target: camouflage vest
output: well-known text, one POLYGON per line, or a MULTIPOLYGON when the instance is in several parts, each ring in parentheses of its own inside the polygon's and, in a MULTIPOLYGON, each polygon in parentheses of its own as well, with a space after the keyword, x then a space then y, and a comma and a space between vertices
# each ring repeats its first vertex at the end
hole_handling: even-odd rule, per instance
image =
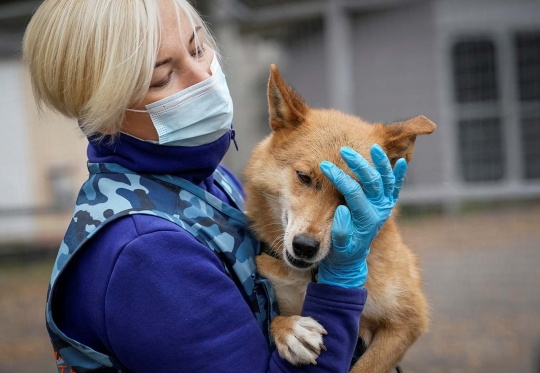
POLYGON ((258 322, 271 348, 275 348, 269 334, 270 321, 278 314, 276 298, 269 281, 258 276, 254 259, 260 252, 260 244, 249 232, 247 218, 242 211, 243 199, 232 180, 218 168, 213 175, 215 181, 234 203, 236 207, 231 207, 209 193, 182 178, 166 175, 140 175, 115 164, 90 164, 88 166, 90 173, 89 179, 84 183, 78 196, 73 219, 61 244, 51 277, 46 303, 46 324, 54 349, 59 373, 82 372, 128 372, 116 358, 96 351, 65 335, 55 324, 52 305, 57 284, 70 260, 96 232, 108 223, 123 216, 137 214, 151 215, 173 222, 188 232, 200 242, 215 252, 223 264, 225 271, 235 282, 258 322))

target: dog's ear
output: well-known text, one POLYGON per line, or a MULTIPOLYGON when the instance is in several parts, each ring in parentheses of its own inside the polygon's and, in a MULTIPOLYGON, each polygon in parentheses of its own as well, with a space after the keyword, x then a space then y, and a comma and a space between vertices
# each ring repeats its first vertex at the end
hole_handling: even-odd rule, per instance
POLYGON ((281 76, 276 65, 272 64, 268 86, 268 93, 269 115, 270 125, 273 131, 276 131, 285 128, 292 128, 297 126, 304 122, 306 115, 308 111, 308 107, 297 92, 286 83, 281 76))
POLYGON ((417 135, 431 134, 435 130, 436 126, 434 123, 424 116, 417 116, 417 117, 404 121, 394 123, 390 125, 382 125, 384 133, 384 148, 393 166, 399 158, 403 158, 408 162, 412 159, 412 155, 414 151, 415 141, 417 135))

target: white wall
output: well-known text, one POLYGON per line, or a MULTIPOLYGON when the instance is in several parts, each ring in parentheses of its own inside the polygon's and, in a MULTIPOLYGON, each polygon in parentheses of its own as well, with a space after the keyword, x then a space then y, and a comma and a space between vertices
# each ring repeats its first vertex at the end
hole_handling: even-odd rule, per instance
POLYGON ((329 108, 329 101, 327 83, 325 48, 324 44, 325 40, 324 36, 323 29, 314 25, 292 40, 285 42, 286 53, 286 62, 281 68, 283 76, 287 83, 297 90, 309 106, 316 108, 329 108))
POLYGON ((242 35, 235 24, 231 24, 213 28, 223 53, 223 64, 234 105, 234 116, 233 120, 239 152, 232 143, 223 162, 238 178, 243 179, 243 171, 254 147, 270 130, 268 119, 267 93, 267 85, 270 69, 272 62, 282 67, 281 49, 277 43, 263 39, 256 35, 242 35))
MULTIPOLYGON (((356 16, 354 23, 354 57, 356 114, 369 121, 379 121, 390 123, 398 120, 411 118, 418 115, 425 115, 440 127, 450 125, 441 121, 439 102, 440 86, 438 80, 436 66, 436 42, 432 8, 431 4, 427 2, 420 3, 356 16)), ((408 182, 416 184, 433 184, 442 182, 440 144, 444 140, 439 129, 432 135, 418 137, 413 161, 408 172, 408 182)))
MULTIPOLYGON (((23 68, 19 59, 0 59, 0 131, 2 135, 0 139, 0 210, 34 206, 34 197, 32 191, 32 175, 30 175, 30 153, 28 138, 28 119, 26 115, 23 85, 23 68)), ((30 240, 35 230, 35 220, 30 217, 6 217, 0 214, 0 238, 5 241, 24 239, 30 240)))

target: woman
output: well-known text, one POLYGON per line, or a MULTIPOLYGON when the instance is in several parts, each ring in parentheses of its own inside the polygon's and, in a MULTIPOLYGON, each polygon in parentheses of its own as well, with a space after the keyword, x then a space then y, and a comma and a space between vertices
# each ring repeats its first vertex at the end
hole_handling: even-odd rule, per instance
POLYGON ((59 372, 127 371, 136 372, 236 372, 348 371, 358 334, 358 322, 367 294, 363 287, 367 274, 366 258, 371 242, 392 211, 405 173, 405 161, 398 162, 394 174, 381 148, 374 147, 371 154, 382 160, 375 170, 357 153, 345 159, 367 188, 391 192, 380 198, 368 200, 356 182, 327 161, 320 168, 344 195, 352 211, 342 206, 336 211, 332 234, 334 250, 331 260, 322 262, 318 282, 309 286, 303 313, 317 319, 329 332, 324 341, 328 351, 303 351, 317 360, 317 364, 296 368, 280 358, 267 333, 272 314, 272 290, 253 268, 253 256, 259 252, 258 244, 249 233, 242 207, 241 184, 220 163, 235 135, 232 129, 232 103, 212 37, 198 14, 186 0, 45 0, 32 18, 24 38, 24 54, 30 69, 37 102, 77 121, 88 140, 89 178, 80 191, 73 219, 60 248, 51 279, 47 305, 47 326, 56 355, 59 372))

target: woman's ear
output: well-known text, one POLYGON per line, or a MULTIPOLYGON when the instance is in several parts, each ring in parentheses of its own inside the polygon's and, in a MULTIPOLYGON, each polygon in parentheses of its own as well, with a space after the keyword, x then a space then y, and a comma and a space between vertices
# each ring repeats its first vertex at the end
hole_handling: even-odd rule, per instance
POLYGON ((435 130, 436 126, 434 123, 424 116, 418 116, 408 120, 387 125, 379 124, 378 130, 383 131, 383 138, 384 148, 390 161, 393 166, 399 158, 404 158, 408 163, 412 158, 415 144, 416 136, 419 135, 431 134, 435 130))
POLYGON ((309 108, 302 99, 298 93, 283 80, 276 65, 272 64, 268 85, 268 95, 269 115, 270 125, 273 131, 277 131, 284 128, 293 128, 304 122, 309 108))

